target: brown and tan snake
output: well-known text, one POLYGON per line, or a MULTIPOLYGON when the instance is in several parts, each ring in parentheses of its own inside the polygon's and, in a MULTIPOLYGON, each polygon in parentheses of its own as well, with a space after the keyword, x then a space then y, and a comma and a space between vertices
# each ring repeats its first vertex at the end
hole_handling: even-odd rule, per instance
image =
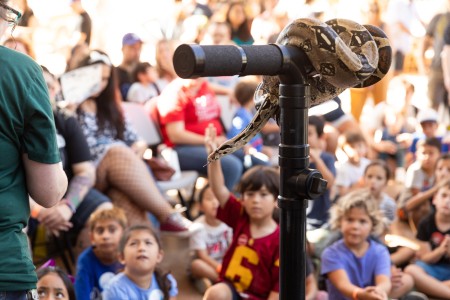
MULTIPOLYGON (((348 88, 369 86, 381 80, 387 73, 391 64, 392 52, 388 39, 383 31, 377 27, 370 25, 361 25, 353 21, 344 19, 334 19, 324 23, 314 19, 301 18, 293 21, 285 27, 277 39, 276 44, 294 46, 300 48, 308 57, 315 71, 307 75, 306 83, 310 85, 310 91, 311 95, 310 102, 312 106, 334 98, 348 88)), ((219 159, 223 156, 232 153, 246 145, 263 127, 271 117, 278 119, 279 111, 279 87, 280 81, 278 76, 264 76, 260 88, 261 97, 259 101, 261 104, 249 125, 233 138, 225 142, 208 156, 208 163, 219 159)))

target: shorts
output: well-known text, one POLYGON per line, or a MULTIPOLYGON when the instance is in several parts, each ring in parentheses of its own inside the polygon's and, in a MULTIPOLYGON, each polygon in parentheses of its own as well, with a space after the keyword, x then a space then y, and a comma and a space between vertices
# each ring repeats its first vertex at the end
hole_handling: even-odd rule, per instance
POLYGON ((440 281, 445 281, 450 280, 450 265, 441 263, 442 264, 429 264, 419 260, 415 264, 421 268, 429 275, 435 278, 440 281))

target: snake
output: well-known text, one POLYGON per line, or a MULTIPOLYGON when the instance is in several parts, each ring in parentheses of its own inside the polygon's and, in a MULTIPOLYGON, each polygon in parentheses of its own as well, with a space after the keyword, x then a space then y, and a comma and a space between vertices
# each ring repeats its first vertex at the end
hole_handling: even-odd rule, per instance
MULTIPOLYGON (((312 67, 305 76, 305 84, 310 85, 310 104, 314 106, 336 97, 348 88, 361 88, 369 86, 381 80, 389 70, 392 58, 392 50, 386 34, 378 27, 371 25, 362 25, 349 19, 333 19, 325 22, 315 19, 301 18, 292 21, 280 32, 275 44, 298 47, 305 53, 312 67)), ((254 95, 259 95, 255 101, 259 106, 250 123, 242 131, 232 138, 226 141, 209 154, 207 160, 208 164, 236 151, 246 145, 264 126, 273 117, 278 123, 280 110, 279 105, 279 90, 280 80, 278 76, 264 76, 254 95)))

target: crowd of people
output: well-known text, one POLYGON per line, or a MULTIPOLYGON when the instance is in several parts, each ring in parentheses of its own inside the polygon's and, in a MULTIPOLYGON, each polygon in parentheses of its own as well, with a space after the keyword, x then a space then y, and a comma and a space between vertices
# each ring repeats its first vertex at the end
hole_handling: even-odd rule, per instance
MULTIPOLYGON (((280 189, 280 176, 276 160, 280 134, 278 125, 271 121, 242 149, 206 165, 208 155, 247 126, 255 113, 253 96, 262 78, 229 76, 191 79, 178 78, 172 60, 173 52, 182 41, 210 45, 246 45, 271 43, 291 19, 302 17, 328 19, 339 6, 331 0, 328 10, 313 1, 304 1, 301 11, 293 12, 283 0, 181 1, 173 36, 163 38, 154 44, 155 63, 140 60, 145 39, 133 32, 122 35, 122 62, 115 66, 106 50, 91 48, 93 23, 80 0, 71 0, 71 7, 81 17, 80 35, 69 54, 64 74, 52 74, 45 65, 40 65, 33 49, 32 29, 25 35, 14 36, 15 26, 38 28, 39 23, 26 1, 0 0, 0 112, 0 151, 4 156, 0 162, 0 289, 11 299, 87 299, 174 299, 183 293, 171 271, 159 268, 164 256, 160 233, 189 239, 190 260, 185 274, 204 299, 279 299, 279 220, 277 202, 280 189), (194 170, 208 182, 194 195, 201 214, 191 221, 166 198, 144 156, 149 146, 138 134, 120 104, 125 101, 139 103, 142 109, 159 127, 164 147, 172 148, 177 154, 181 170, 194 170), (37 263, 39 241, 49 244, 63 238, 74 251, 77 260, 72 275, 60 265, 37 263), (222 112, 233 107, 231 116, 222 112)), ((361 11, 357 21, 381 27, 390 39, 393 52, 392 70, 381 81, 370 87, 350 90, 348 113, 339 96, 333 99, 337 108, 330 112, 311 115, 308 120, 309 166, 319 171, 327 182, 326 192, 317 199, 308 201, 305 293, 309 300, 342 299, 450 299, 450 97, 450 2, 446 12, 436 14, 430 21, 423 20, 414 0, 366 0, 357 3, 361 11), (422 73, 428 96, 418 105, 412 101, 418 87, 406 76, 407 72, 422 73), (424 27, 425 36, 416 39, 413 33, 413 22, 424 27), (414 46, 421 53, 411 62, 414 46)))

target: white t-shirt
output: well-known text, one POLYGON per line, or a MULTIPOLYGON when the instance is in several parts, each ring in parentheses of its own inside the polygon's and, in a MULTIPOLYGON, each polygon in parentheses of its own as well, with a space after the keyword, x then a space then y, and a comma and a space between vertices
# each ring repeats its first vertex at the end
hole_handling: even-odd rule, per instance
POLYGON ((371 161, 366 158, 361 158, 360 164, 358 166, 350 163, 349 161, 343 162, 342 164, 338 164, 336 170, 336 174, 335 185, 343 187, 349 187, 359 181, 364 174, 365 169, 371 161))
POLYGON ((127 100, 131 102, 144 103, 151 99, 152 98, 158 96, 158 92, 157 90, 153 84, 145 85, 139 82, 136 82, 131 85, 129 90, 127 94, 127 100))
POLYGON ((205 216, 203 215, 195 219, 194 223, 198 223, 203 225, 202 229, 193 234, 190 239, 190 248, 192 251, 197 250, 207 250, 208 255, 216 261, 221 262, 224 255, 232 241, 232 230, 229 226, 222 222, 219 226, 214 227, 207 224, 205 220, 205 216))

